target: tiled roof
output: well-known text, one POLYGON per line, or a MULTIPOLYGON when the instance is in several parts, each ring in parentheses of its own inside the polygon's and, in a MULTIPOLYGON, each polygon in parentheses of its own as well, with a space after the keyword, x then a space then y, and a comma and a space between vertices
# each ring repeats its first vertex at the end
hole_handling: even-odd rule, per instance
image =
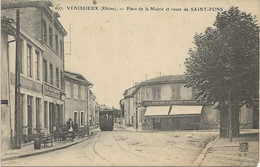
POLYGON ((88 85, 92 85, 94 84, 85 79, 85 77, 80 74, 72 72, 66 71, 64 73, 65 77, 71 78, 77 80, 81 81, 88 84, 88 85))

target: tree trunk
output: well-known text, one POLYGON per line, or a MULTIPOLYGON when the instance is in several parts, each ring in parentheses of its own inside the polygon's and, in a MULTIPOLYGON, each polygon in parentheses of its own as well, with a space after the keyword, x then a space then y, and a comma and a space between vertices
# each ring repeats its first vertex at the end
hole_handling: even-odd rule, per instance
MULTIPOLYGON (((229 137, 228 132, 228 106, 226 106, 222 109, 220 109, 220 137, 229 137)), ((233 105, 232 114, 232 137, 238 137, 239 135, 239 107, 233 105)))
POLYGON ((236 103, 234 106, 233 104, 232 111, 232 136, 234 137, 238 137, 239 135, 240 130, 239 127, 239 115, 240 109, 238 105, 236 103))
POLYGON ((225 108, 220 110, 220 137, 227 137, 228 135, 228 111, 226 107, 225 108))
POLYGON ((229 141, 232 141, 232 123, 233 125, 232 121, 233 123, 232 114, 233 114, 232 111, 232 91, 233 90, 229 89, 228 94, 228 133, 229 141))

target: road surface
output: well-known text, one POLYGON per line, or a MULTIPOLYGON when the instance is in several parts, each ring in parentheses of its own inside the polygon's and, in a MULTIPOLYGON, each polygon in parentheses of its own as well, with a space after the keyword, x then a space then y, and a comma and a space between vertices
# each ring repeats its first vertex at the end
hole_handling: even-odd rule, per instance
POLYGON ((95 131, 93 137, 85 141, 71 147, 44 154, 2 162, 2 165, 9 166, 49 166, 47 165, 56 166, 130 166, 149 166, 184 165, 192 165, 193 162, 201 152, 208 141, 213 139, 216 135, 216 133, 211 134, 205 133, 192 134, 191 132, 165 132, 147 133, 129 132, 119 128, 114 128, 114 131, 95 131))

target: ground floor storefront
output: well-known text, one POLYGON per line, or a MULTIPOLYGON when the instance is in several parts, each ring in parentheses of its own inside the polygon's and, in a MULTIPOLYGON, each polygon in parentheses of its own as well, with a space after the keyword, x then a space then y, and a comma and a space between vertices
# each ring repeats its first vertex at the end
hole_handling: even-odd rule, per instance
MULTIPOLYGON (((152 105, 140 106, 136 108, 134 115, 134 119, 133 128, 140 130, 151 130, 155 129, 164 130, 196 130, 217 129, 221 129, 221 122, 227 122, 227 116, 228 115, 224 116, 225 120, 223 120, 223 114, 221 118, 221 112, 214 105, 204 104, 196 104, 198 105, 190 104, 174 104, 170 105, 164 104, 159 105, 152 105)), ((259 117, 259 111, 257 107, 252 108, 243 106, 238 110, 239 122, 239 129, 247 129, 260 128, 256 125, 259 123, 258 115, 259 117)))
POLYGON ((147 106, 147 107, 143 109, 144 115, 144 121, 142 124, 142 129, 145 130, 157 129, 166 130, 188 130, 211 129, 215 129, 219 128, 219 116, 218 111, 213 108, 213 106, 191 105, 172 105, 168 106, 147 106))
POLYGON ((10 99, 9 107, 10 113, 8 121, 10 128, 9 134, 11 145, 10 143, 10 148, 13 148, 16 139, 20 138, 18 142, 25 143, 29 142, 34 140, 36 134, 41 132, 48 133, 53 133, 55 130, 64 125, 64 102, 61 98, 61 94, 63 91, 52 86, 47 85, 43 85, 39 83, 25 80, 28 84, 26 86, 22 81, 22 86, 20 90, 20 110, 17 111, 17 114, 15 114, 15 102, 14 104, 15 99, 14 86, 11 86, 10 99), (30 90, 28 86, 29 84, 32 86, 30 90), (17 115, 17 119, 15 119, 15 115, 17 115), (16 137, 17 134, 21 137, 16 137), (15 127, 17 123, 17 128, 15 127))

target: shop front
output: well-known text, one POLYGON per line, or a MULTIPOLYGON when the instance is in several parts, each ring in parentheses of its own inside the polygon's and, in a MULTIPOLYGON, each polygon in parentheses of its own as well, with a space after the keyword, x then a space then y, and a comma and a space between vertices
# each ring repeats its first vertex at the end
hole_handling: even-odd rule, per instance
POLYGON ((147 106, 146 109, 144 116, 143 130, 150 130, 154 129, 167 130, 197 130, 202 128, 200 126, 201 122, 201 118, 200 120, 201 113, 203 106, 199 105, 194 106, 186 105, 188 106, 182 105, 168 105, 166 106, 147 106))
POLYGON ((44 89, 43 87, 44 95, 44 129, 49 131, 51 134, 59 128, 63 128, 61 127, 64 126, 65 122, 64 121, 64 100, 62 100, 62 98, 63 90, 57 88, 51 85, 44 83, 44 89))

